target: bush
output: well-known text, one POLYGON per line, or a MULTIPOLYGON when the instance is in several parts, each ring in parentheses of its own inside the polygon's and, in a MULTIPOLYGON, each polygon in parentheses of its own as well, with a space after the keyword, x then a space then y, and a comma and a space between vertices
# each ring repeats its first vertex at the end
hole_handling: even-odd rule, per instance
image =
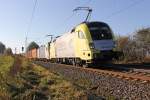
POLYGON ((127 62, 133 61, 140 62, 145 62, 145 58, 150 58, 150 28, 145 28, 141 29, 134 33, 135 34, 131 37, 122 37, 118 38, 117 43, 117 49, 122 51, 124 55, 124 59, 123 60, 127 62))
POLYGON ((13 55, 12 49, 11 48, 7 48, 4 53, 6 55, 13 55))

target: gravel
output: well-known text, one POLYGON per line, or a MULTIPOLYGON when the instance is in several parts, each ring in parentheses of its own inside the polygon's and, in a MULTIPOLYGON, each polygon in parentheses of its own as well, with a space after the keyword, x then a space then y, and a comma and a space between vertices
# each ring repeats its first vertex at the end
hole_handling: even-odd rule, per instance
POLYGON ((150 100, 150 82, 144 83, 140 81, 133 81, 119 78, 104 74, 90 72, 81 68, 70 67, 70 65, 60 65, 49 63, 40 62, 38 61, 33 63, 41 65, 56 73, 58 73, 62 75, 67 79, 70 80, 75 83, 80 85, 82 87, 86 88, 88 94, 89 92, 89 94, 93 93, 104 98, 109 99, 114 99, 137 100, 150 100))

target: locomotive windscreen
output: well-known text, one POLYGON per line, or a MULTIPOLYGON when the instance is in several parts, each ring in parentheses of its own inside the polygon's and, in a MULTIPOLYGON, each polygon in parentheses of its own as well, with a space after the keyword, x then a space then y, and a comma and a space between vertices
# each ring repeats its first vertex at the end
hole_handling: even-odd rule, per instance
POLYGON ((87 25, 91 34, 92 39, 95 40, 105 40, 112 39, 112 32, 108 25, 104 23, 98 22, 89 22, 91 23, 87 23, 87 25))

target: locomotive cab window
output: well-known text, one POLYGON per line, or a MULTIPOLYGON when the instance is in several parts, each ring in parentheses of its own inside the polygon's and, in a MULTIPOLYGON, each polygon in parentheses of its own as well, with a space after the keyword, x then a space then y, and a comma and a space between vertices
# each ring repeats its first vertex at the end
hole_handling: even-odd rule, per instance
POLYGON ((112 39, 112 32, 108 25, 104 23, 90 23, 89 25, 88 23, 89 30, 91 34, 92 39, 95 40, 105 40, 112 39))
POLYGON ((78 37, 81 39, 85 39, 85 37, 82 31, 79 31, 78 33, 78 37))

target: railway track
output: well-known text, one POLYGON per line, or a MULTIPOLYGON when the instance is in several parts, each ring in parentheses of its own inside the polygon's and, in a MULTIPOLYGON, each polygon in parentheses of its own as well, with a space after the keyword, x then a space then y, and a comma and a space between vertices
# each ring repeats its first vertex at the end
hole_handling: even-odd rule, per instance
POLYGON ((87 88, 87 91, 93 91, 98 95, 105 96, 103 97, 111 96, 115 96, 115 98, 122 99, 136 99, 138 98, 140 100, 149 100, 150 98, 150 71, 149 69, 145 69, 129 68, 125 68, 124 66, 117 69, 114 69, 109 67, 109 69, 107 68, 98 69, 92 68, 87 68, 75 67, 71 65, 57 64, 46 62, 39 61, 35 61, 34 63, 45 67, 46 68, 56 73, 56 72, 63 75, 66 78, 76 83, 77 82, 81 80, 85 80, 87 82, 83 83, 78 83, 81 85, 83 84, 83 88, 85 84, 85 83, 89 85, 85 88, 87 88))
POLYGON ((104 70, 98 69, 99 70, 95 69, 87 68, 86 70, 90 71, 94 73, 102 74, 106 74, 110 75, 114 77, 120 78, 133 81, 137 81, 150 82, 150 73, 148 73, 144 71, 143 72, 140 70, 132 70, 128 72, 124 71, 126 72, 112 71, 108 70, 104 70))
POLYGON ((116 77, 126 79, 131 80, 135 81, 134 80, 146 82, 150 82, 150 64, 134 64, 136 65, 132 64, 103 64, 101 68, 101 66, 93 67, 95 68, 99 68, 97 69, 89 68, 85 69, 91 71, 95 72, 108 74, 113 76, 116 77))
POLYGON ((77 68, 81 70, 86 70, 90 72, 100 74, 104 74, 111 75, 111 76, 120 78, 134 81, 137 81, 150 82, 150 66, 149 64, 143 65, 145 64, 134 64, 136 65, 132 64, 103 64, 101 67, 100 64, 98 68, 98 66, 89 68, 83 68, 75 66, 62 64, 55 64, 57 66, 59 66, 63 67, 61 66, 65 67, 64 66, 68 67, 77 68))

